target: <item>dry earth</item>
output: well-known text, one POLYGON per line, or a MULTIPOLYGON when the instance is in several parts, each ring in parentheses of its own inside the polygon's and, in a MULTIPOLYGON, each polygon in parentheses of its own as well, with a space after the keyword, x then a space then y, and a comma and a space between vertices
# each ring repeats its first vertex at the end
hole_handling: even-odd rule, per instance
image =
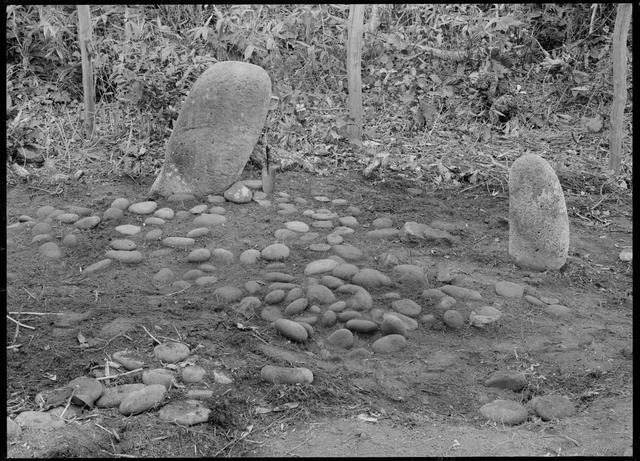
MULTIPOLYGON (((406 193, 416 183, 388 182, 375 184, 355 174, 338 173, 326 179, 292 171, 279 176, 276 190, 308 200, 297 214, 284 216, 255 204, 224 204, 228 221, 201 243, 227 249, 237 256, 247 248, 261 249, 275 241, 274 231, 292 219, 310 222, 301 211, 326 206, 312 199, 318 195, 344 199, 361 209, 360 228, 344 239, 366 252, 366 258, 358 264, 388 272, 379 257, 389 251, 403 263, 422 265, 428 273, 428 287, 439 287, 438 274, 448 269, 455 283, 481 291, 485 302, 498 307, 504 314, 501 321, 484 329, 467 326, 456 331, 436 322, 436 329, 422 326, 408 334, 408 347, 394 354, 353 357, 344 351, 328 350, 322 343, 335 328, 316 327, 311 339, 302 345, 282 338, 258 313, 249 320, 211 298, 212 289, 223 284, 242 287, 247 280, 262 280, 267 262, 247 268, 236 263, 217 268, 218 284, 181 291, 156 289, 151 278, 163 266, 180 275, 193 266, 179 250, 161 260, 148 258, 135 267, 116 263, 103 272, 88 277, 79 270, 103 258, 110 240, 116 238, 113 224, 102 223, 92 230, 78 232, 79 244, 54 261, 43 260, 28 228, 7 233, 7 313, 33 330, 7 322, 7 413, 11 418, 26 410, 37 410, 36 393, 61 386, 104 365, 105 359, 120 349, 136 350, 152 363, 153 341, 141 326, 161 337, 180 338, 196 351, 195 361, 207 370, 206 385, 215 395, 204 403, 214 411, 206 423, 189 427, 163 423, 154 411, 126 418, 115 409, 88 409, 61 429, 45 432, 27 429, 6 443, 9 457, 81 456, 86 457, 123 456, 148 457, 197 456, 463 456, 624 455, 632 444, 632 266, 618 259, 620 250, 632 244, 631 197, 611 193, 597 206, 610 212, 606 223, 582 219, 601 196, 580 195, 580 185, 561 177, 570 213, 571 239, 569 263, 564 271, 531 274, 513 267, 508 258, 508 197, 504 190, 490 191, 481 186, 464 192, 425 189, 419 196, 406 193), (577 408, 574 416, 545 422, 533 414, 517 427, 488 422, 477 409, 498 397, 526 403, 534 396, 565 394, 577 408), (460 243, 450 245, 366 239, 365 234, 374 218, 389 216, 397 229, 407 220, 428 223, 436 219, 459 225, 460 243), (572 309, 569 318, 557 318, 524 300, 499 297, 493 284, 501 279, 532 287, 572 309), (306 385, 273 385, 260 380, 260 369, 267 364, 306 366, 314 372, 314 383, 306 385), (525 372, 528 385, 520 393, 483 386, 487 377, 496 370, 525 372), (14 314, 18 312, 90 313, 81 320, 65 327, 56 322, 56 315, 14 314), (110 337, 100 338, 104 326, 119 318, 128 326, 110 337), (233 384, 219 384, 213 378, 215 370, 233 378, 233 384), (238 322, 256 329, 238 329, 238 322), (79 343, 80 332, 89 346, 79 343), (275 411, 256 413, 257 407, 275 411)), ((152 178, 142 184, 89 177, 86 181, 47 191, 22 185, 7 188, 7 224, 16 223, 20 214, 34 217, 39 206, 85 206, 100 216, 117 196, 136 202, 145 199, 152 178)), ((292 252, 281 271, 294 275, 301 284, 306 263, 333 254, 310 251, 306 242, 286 241, 292 252)), ((385 292, 395 291, 422 304, 422 314, 438 312, 415 290, 399 287, 372 290, 376 306, 388 308, 385 292)), ((190 223, 166 222, 162 236, 186 234, 190 223)), ((356 335, 354 347, 368 349, 380 334, 356 335)), ((54 224, 55 242, 73 229, 72 225, 54 224)), ((196 201, 159 204, 179 211, 201 203, 196 201)), ((161 244, 138 239, 145 256, 161 244)), ((173 387, 166 401, 178 400, 185 390, 173 387)), ((125 214, 124 222, 141 222, 143 217, 125 214)), ((126 376, 111 384, 133 382, 136 377, 126 376)))

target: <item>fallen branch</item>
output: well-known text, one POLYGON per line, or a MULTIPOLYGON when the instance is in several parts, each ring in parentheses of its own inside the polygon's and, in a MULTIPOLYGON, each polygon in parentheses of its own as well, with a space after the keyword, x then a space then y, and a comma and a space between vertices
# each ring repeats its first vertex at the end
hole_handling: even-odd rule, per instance
POLYGON ((141 326, 147 334, 151 337, 153 341, 159 344, 161 344, 161 342, 157 339, 147 330, 145 326, 141 325, 141 326))
POLYGON ((14 315, 37 315, 35 316, 42 315, 64 315, 64 313, 56 313, 36 312, 9 312, 9 314, 14 315))

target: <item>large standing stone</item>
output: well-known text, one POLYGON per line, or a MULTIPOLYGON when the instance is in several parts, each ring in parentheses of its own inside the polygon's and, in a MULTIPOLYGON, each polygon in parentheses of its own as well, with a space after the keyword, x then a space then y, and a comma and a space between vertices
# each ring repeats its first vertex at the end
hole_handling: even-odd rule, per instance
POLYGON ((176 193, 188 193, 196 195, 221 194, 238 179, 262 131, 271 100, 271 81, 265 70, 258 66, 243 62, 225 61, 214 64, 200 76, 188 94, 169 141, 164 164, 158 177, 151 188, 151 192, 167 197, 176 193))
POLYGON ((569 239, 569 224, 567 210, 562 189, 554 170, 547 161, 534 154, 520 156, 512 165, 509 176, 509 222, 510 226, 509 239, 509 253, 515 264, 525 269, 542 271, 550 269, 555 270, 560 269, 565 263, 568 255, 569 239))

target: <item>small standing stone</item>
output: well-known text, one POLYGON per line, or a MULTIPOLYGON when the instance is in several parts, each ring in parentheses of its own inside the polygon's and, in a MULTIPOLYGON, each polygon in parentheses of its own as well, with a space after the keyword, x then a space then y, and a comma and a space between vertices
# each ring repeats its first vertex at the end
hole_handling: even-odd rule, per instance
POLYGON ((509 174, 509 254, 516 265, 522 268, 539 271, 560 269, 565 263, 568 255, 569 241, 569 220, 564 195, 559 181, 552 167, 546 160, 535 154, 526 154, 517 159, 511 167, 509 174))

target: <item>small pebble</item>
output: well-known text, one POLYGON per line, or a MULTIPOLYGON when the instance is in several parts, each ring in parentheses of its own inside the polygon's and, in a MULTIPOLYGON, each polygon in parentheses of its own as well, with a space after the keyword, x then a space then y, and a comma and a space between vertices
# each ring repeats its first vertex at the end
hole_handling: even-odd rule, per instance
POLYGON ((117 198, 112 202, 111 206, 112 208, 116 208, 122 210, 124 210, 128 208, 130 204, 129 200, 125 198, 117 198))
POLYGON ((157 207, 157 203, 153 201, 146 201, 144 202, 140 202, 132 204, 128 207, 128 211, 132 213, 139 214, 150 214, 155 211, 157 207))
POLYGON ((478 291, 466 288, 453 285, 445 285, 438 288, 444 293, 455 298, 465 299, 472 300, 481 300, 482 298, 481 294, 478 291))
POLYGON ((550 304, 559 304, 560 302, 560 300, 556 298, 544 296, 539 296, 539 298, 543 303, 550 304))
POLYGON ((265 365, 261 370, 261 378, 265 381, 276 384, 309 384, 313 382, 313 374, 309 369, 301 367, 282 367, 270 365, 265 365))
POLYGON ((117 221, 121 219, 124 215, 124 213, 122 209, 112 207, 108 209, 103 213, 102 218, 103 221, 117 221))
POLYGON ((492 421, 504 424, 515 425, 522 423, 527 419, 528 415, 527 409, 517 401, 497 399, 482 406, 479 411, 484 417, 492 421))
POLYGON ((330 327, 334 326, 337 320, 337 316, 335 312, 330 310, 327 310, 322 316, 320 320, 321 325, 326 327, 330 327))
POLYGON ((184 426, 190 426, 202 423, 207 422, 210 416, 211 410, 205 406, 200 402, 196 400, 179 400, 177 401, 173 401, 161 408, 158 413, 158 417, 161 421, 184 426))
POLYGON ((309 250, 316 252, 325 252, 330 250, 331 249, 331 245, 322 243, 317 243, 309 245, 309 250))
POLYGON ((531 304, 542 307, 546 304, 539 299, 534 296, 527 294, 525 296, 524 294, 524 299, 531 304))
POLYGON ((264 297, 264 302, 267 304, 277 304, 281 302, 285 299, 286 294, 284 290, 280 289, 276 289, 271 291, 264 297))
POLYGON ((199 286, 203 286, 215 284, 218 280, 219 279, 215 276, 204 276, 200 277, 195 280, 195 284, 199 286))
POLYGON ((274 326, 277 331, 288 339, 299 342, 305 342, 308 338, 308 333, 306 329, 301 324, 291 320, 285 319, 279 319, 274 322, 274 326))
POLYGON ((172 237, 167 237, 162 240, 162 244, 167 247, 176 248, 184 248, 193 246, 195 244, 195 240, 191 238, 184 237, 170 236, 172 237))
POLYGON ((116 250, 124 250, 126 251, 135 250, 137 245, 134 241, 127 239, 115 239, 110 242, 111 249, 112 248, 116 250))
POLYGON ((53 259, 58 259, 62 257, 62 252, 58 245, 53 242, 46 242, 40 246, 39 250, 42 255, 48 258, 53 259))
POLYGON ((346 260, 358 260, 363 259, 364 255, 363 251, 352 245, 348 244, 342 244, 340 245, 335 245, 331 248, 337 255, 346 260))
POLYGON ((309 303, 308 298, 299 298, 290 303, 284 310, 285 315, 290 316, 296 315, 300 313, 306 309, 309 303))
POLYGON ((187 238, 191 238, 193 239, 201 237, 210 234, 210 229, 207 227, 200 227, 190 230, 186 235, 187 238))
POLYGON ((485 382, 485 386, 490 387, 494 387, 504 389, 508 389, 514 391, 518 391, 524 388, 527 384, 526 376, 521 372, 515 372, 495 371, 485 382))
POLYGON ((182 369, 182 378, 183 382, 188 383, 195 383, 202 382, 206 373, 205 369, 203 367, 196 365, 189 365, 182 369))
POLYGON ((111 259, 104 259, 88 266, 84 269, 84 273, 89 273, 87 274, 98 272, 103 270, 107 268, 111 265, 112 261, 111 259))
POLYGON ((35 236, 34 236, 32 240, 31 241, 32 244, 35 244, 44 242, 48 242, 53 240, 53 236, 50 234, 39 234, 35 236))
POLYGON ((390 334, 392 335, 387 335, 380 338, 373 343, 371 347, 374 353, 381 354, 386 354, 396 352, 401 350, 407 345, 407 341, 405 337, 401 335, 397 334, 390 334))
POLYGON ((309 231, 309 227, 306 223, 299 221, 290 221, 285 223, 285 227, 290 230, 301 233, 305 233, 309 231))
POLYGON ((66 224, 70 224, 74 223, 79 220, 79 215, 74 213, 63 213, 56 216, 55 219, 56 220, 61 223, 66 224))
POLYGON ((209 206, 208 204, 200 204, 195 206, 188 210, 191 214, 195 214, 198 215, 203 213, 208 210, 209 206))
POLYGON ((304 274, 307 276, 318 274, 331 271, 339 264, 335 261, 330 259, 320 259, 308 263, 304 270, 304 274))
POLYGON ((449 310, 444 313, 443 318, 444 323, 451 328, 456 329, 461 329, 464 325, 464 319, 461 313, 456 310, 449 310))
POLYGON ((326 343, 332 346, 347 349, 353 346, 354 340, 353 333, 349 329, 343 328, 335 331, 330 335, 326 338, 326 343))
POLYGON ((158 384, 152 384, 140 390, 129 393, 122 401, 119 407, 120 413, 124 415, 132 415, 141 413, 150 409, 157 405, 164 397, 167 391, 164 385, 158 384))
POLYGON ((363 319, 352 319, 347 321, 345 325, 346 328, 353 331, 366 334, 368 333, 372 333, 378 330, 378 325, 374 322, 369 320, 363 319))
POLYGON ((124 225, 120 225, 116 227, 115 228, 116 232, 118 232, 124 235, 133 235, 137 234, 141 231, 141 227, 136 225, 126 224, 124 225))
POLYGON ((274 236, 276 240, 282 241, 286 241, 288 240, 297 238, 299 234, 296 232, 292 230, 282 228, 284 229, 278 229, 274 232, 274 236))
POLYGON ((223 224, 228 220, 225 216, 216 214, 210 214, 204 213, 199 215, 193 220, 193 224, 199 227, 214 227, 223 224))
POLYGON ((414 301, 409 299, 400 299, 396 301, 393 301, 391 305, 393 310, 402 314, 406 315, 410 317, 417 317, 421 313, 422 307, 414 301))
POLYGON ((226 202, 226 200, 223 196, 219 195, 208 195, 207 200, 210 203, 220 204, 226 202))
POLYGON ((381 217, 373 220, 372 225, 373 229, 383 229, 390 228, 393 226, 393 222, 391 218, 385 217, 381 217))
POLYGON ((182 343, 170 341, 172 342, 169 342, 157 345, 154 349, 154 356, 159 360, 169 363, 174 363, 185 359, 190 353, 189 347, 182 343))
POLYGON ((264 248, 261 252, 261 257, 266 260, 271 261, 277 261, 285 259, 289 256, 290 252, 289 248, 285 245, 280 243, 275 243, 264 248))
POLYGON ((154 216, 165 220, 170 220, 174 218, 175 212, 170 208, 162 208, 160 209, 159 209, 154 212, 154 216))
POLYGON ((512 282, 506 281, 499 281, 495 283, 495 288, 496 294, 501 296, 513 298, 519 298, 523 297, 524 293, 524 286, 512 282))
POLYGON ((160 229, 153 229, 151 230, 145 234, 145 237, 144 237, 146 241, 156 241, 161 239, 162 235, 162 230, 160 229))
POLYGON ((123 351, 117 351, 113 353, 113 360, 121 364, 127 370, 132 370, 143 367, 145 363, 143 358, 137 353, 132 351, 125 350, 123 351))
POLYGON ((211 258, 211 251, 206 248, 199 248, 191 251, 187 257, 187 261, 194 263, 199 263, 207 261, 211 258))
POLYGON ((334 303, 337 300, 334 294, 329 288, 324 285, 317 284, 319 285, 314 285, 307 288, 306 296, 310 303, 320 304, 321 305, 334 303))
POLYGON ((383 317, 383 321, 380 328, 383 334, 383 335, 398 334, 406 337, 407 329, 404 323, 397 317, 393 315, 385 314, 383 317))
POLYGON ((344 301, 337 301, 328 307, 328 310, 338 313, 339 312, 341 312, 346 309, 346 302, 344 301))
POLYGON ((544 311, 553 316, 561 318, 569 318, 571 315, 571 309, 565 306, 557 304, 548 305, 544 311))
POLYGON ((247 265, 252 265, 257 263, 260 258, 261 254, 259 250, 253 249, 249 249, 244 251, 240 254, 239 259, 240 264, 247 265))
POLYGON ((72 233, 65 235, 65 236, 62 241, 62 245, 66 247, 76 247, 79 243, 77 235, 72 233))
POLYGON ((110 408, 119 407, 123 399, 130 393, 144 389, 145 385, 141 383, 137 383, 133 384, 124 384, 105 388, 100 398, 95 403, 96 407, 103 408, 110 408))
POLYGON ((142 253, 136 250, 132 251, 110 250, 105 253, 105 257, 119 261, 125 264, 136 264, 140 263, 143 259, 142 253))
POLYGON ((346 311, 339 312, 337 313, 337 317, 339 321, 343 322, 347 322, 350 320, 360 318, 363 316, 360 312, 351 310, 344 310, 346 311))
POLYGON ((160 285, 164 285, 172 282, 175 278, 175 274, 171 269, 167 268, 161 268, 153 277, 153 281, 160 285))
POLYGON ((268 322, 274 322, 282 318, 282 312, 278 306, 271 305, 267 305, 262 309, 261 314, 262 319, 268 322))
POLYGON ((161 385, 168 389, 175 383, 175 379, 174 375, 172 371, 164 368, 157 368, 143 371, 142 380, 145 385, 161 385))

